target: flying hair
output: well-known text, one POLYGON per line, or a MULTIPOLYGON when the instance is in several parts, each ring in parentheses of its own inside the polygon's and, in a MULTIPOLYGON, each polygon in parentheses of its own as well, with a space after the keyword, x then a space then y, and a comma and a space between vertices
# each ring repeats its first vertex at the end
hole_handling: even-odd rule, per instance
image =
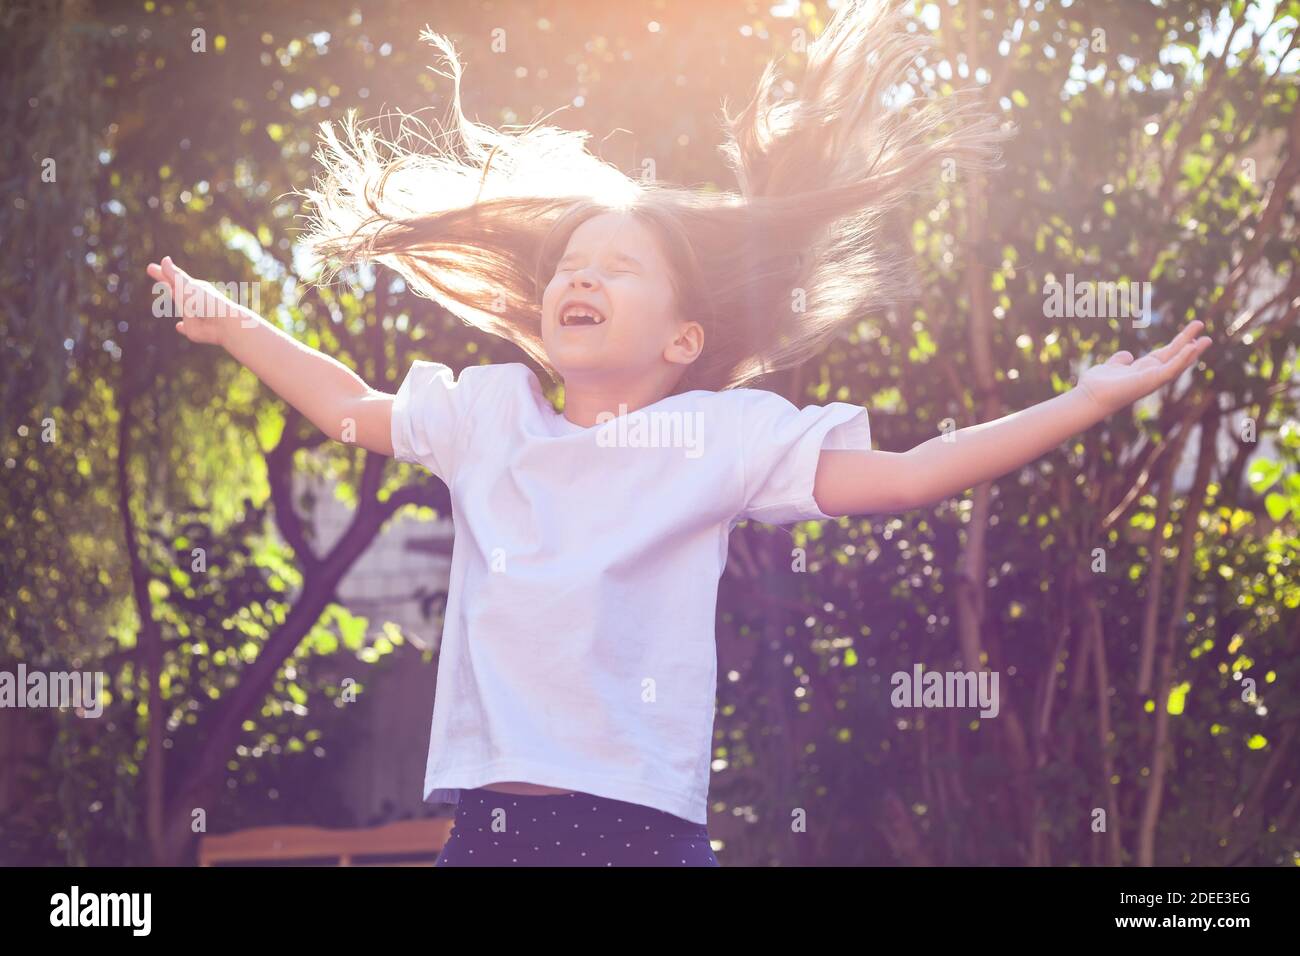
POLYGON ((535 124, 498 130, 466 119, 461 106, 462 66, 449 39, 426 29, 420 36, 443 52, 453 85, 450 122, 430 127, 406 113, 392 139, 359 125, 352 111, 341 124, 323 123, 317 156, 325 172, 304 194, 312 209, 303 243, 330 278, 347 265, 373 261, 397 271, 415 293, 435 301, 466 323, 519 345, 556 383, 561 377, 548 360, 541 336, 541 297, 575 228, 606 211, 633 215, 652 229, 668 261, 679 316, 704 327, 704 349, 679 380, 675 390, 735 388, 818 355, 843 329, 869 314, 904 304, 916 295, 905 240, 887 230, 888 217, 904 200, 935 185, 949 163, 966 173, 994 168, 1006 131, 982 107, 975 90, 905 99, 909 70, 932 43, 896 0, 847 0, 812 44, 788 97, 775 60, 767 63, 751 100, 733 117, 723 102, 721 152, 736 177, 736 190, 717 192, 631 177, 586 149, 590 133, 535 124))

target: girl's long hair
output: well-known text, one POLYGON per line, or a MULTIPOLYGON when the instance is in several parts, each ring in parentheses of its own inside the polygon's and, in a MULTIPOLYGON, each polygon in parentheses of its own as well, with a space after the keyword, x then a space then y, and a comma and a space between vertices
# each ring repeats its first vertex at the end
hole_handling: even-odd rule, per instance
POLYGON ((928 39, 908 20, 902 3, 852 0, 842 6, 809 50, 793 96, 776 98, 780 82, 775 61, 767 63, 752 100, 733 118, 722 104, 725 141, 720 148, 737 180, 736 192, 712 192, 630 177, 586 150, 589 133, 535 125, 505 133, 467 120, 460 106, 461 65, 449 40, 426 30, 421 36, 443 51, 454 82, 451 125, 433 131, 406 115, 394 141, 358 127, 350 112, 340 131, 324 122, 318 157, 327 172, 305 195, 312 207, 304 243, 330 274, 351 263, 374 260, 399 272, 411 288, 477 328, 516 343, 557 383, 541 339, 541 297, 574 229, 600 212, 630 213, 653 229, 671 266, 678 314, 704 327, 704 349, 674 390, 733 388, 814 357, 845 327, 871 312, 904 303, 914 294, 905 236, 885 234, 886 217, 907 196, 936 183, 945 172, 990 168, 1006 133, 964 93, 892 104, 928 39))

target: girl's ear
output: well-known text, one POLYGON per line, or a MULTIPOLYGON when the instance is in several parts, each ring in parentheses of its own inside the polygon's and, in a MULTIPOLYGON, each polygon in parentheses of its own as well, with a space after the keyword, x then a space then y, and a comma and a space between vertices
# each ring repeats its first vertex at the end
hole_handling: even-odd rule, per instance
POLYGON ((702 352, 704 345, 704 329, 699 322, 689 321, 682 324, 672 342, 665 349, 663 355, 666 361, 687 365, 695 361, 702 352))

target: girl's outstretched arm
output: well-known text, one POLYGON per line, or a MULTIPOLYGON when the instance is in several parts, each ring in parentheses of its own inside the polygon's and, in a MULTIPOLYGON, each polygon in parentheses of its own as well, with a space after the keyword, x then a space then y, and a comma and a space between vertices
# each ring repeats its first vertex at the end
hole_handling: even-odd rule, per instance
POLYGON ((151 263, 146 270, 151 277, 169 288, 178 330, 193 342, 219 344, 277 394, 332 439, 356 445, 392 457, 391 424, 393 396, 370 388, 358 375, 338 361, 303 344, 248 309, 230 299, 208 282, 193 279, 166 257, 158 264, 151 263))
POLYGON ((906 452, 826 450, 821 453, 815 481, 814 498, 825 515, 888 513, 926 506, 1008 473, 1044 455, 1068 439, 1176 378, 1199 358, 1211 341, 1208 337, 1195 338, 1204 323, 1191 321, 1171 343, 1136 361, 1128 351, 1119 352, 1104 363, 1084 371, 1078 386, 1049 400, 1000 418, 931 439, 906 452))

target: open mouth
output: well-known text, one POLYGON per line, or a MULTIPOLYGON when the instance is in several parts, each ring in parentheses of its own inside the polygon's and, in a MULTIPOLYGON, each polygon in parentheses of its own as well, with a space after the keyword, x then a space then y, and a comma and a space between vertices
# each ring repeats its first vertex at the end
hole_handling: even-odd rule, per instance
POLYGON ((587 325, 591 326, 603 324, 606 320, 602 313, 589 306, 575 304, 564 307, 559 317, 560 325, 566 327, 587 325))

